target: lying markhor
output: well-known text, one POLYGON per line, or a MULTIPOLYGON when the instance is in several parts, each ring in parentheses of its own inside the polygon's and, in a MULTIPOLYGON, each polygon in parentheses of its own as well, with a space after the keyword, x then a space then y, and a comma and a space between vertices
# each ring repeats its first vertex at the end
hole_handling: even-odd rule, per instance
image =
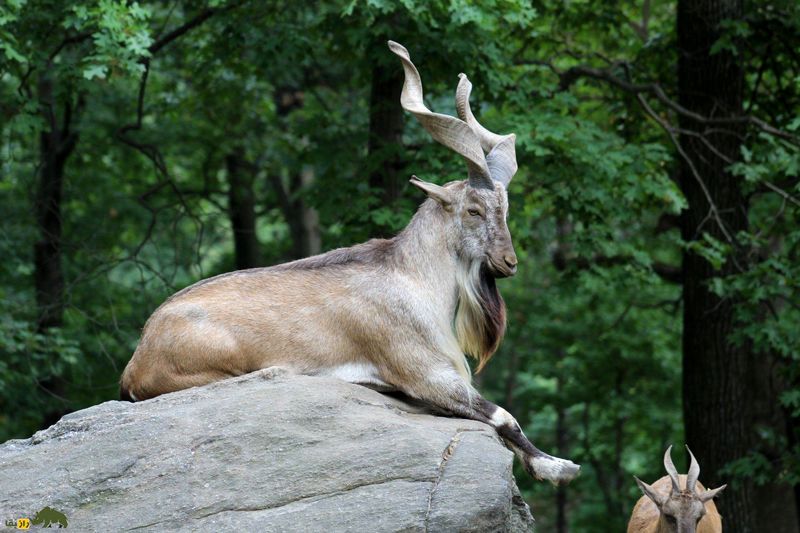
POLYGON ((494 279, 515 274, 517 261, 507 224, 507 186, 517 169, 514 134, 499 136, 483 128, 472 114, 468 100, 472 85, 462 73, 456 94, 458 118, 432 112, 424 106, 421 78, 404 47, 390 40, 389 49, 400 58, 406 76, 400 102, 437 141, 461 155, 468 165, 468 179, 440 186, 414 177, 410 182, 429 196, 400 235, 388 240, 379 239, 291 263, 224 274, 197 283, 173 295, 153 313, 145 325, 141 340, 121 379, 122 398, 140 400, 273 366, 283 366, 302 374, 334 376, 350 382, 397 390, 458 416, 478 420, 492 425, 534 477, 560 483, 575 478, 580 466, 539 451, 525 436, 510 413, 484 399, 473 387, 465 353, 478 359, 479 371, 496 350, 504 335, 506 312, 494 279))

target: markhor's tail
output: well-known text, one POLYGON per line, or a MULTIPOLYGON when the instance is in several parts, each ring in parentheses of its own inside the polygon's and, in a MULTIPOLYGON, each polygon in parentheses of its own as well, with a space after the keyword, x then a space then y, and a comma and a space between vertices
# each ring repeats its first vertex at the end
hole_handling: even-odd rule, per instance
POLYGON ((120 400, 122 401, 135 402, 136 400, 134 396, 130 394, 128 390, 121 385, 120 386, 119 392, 120 400))

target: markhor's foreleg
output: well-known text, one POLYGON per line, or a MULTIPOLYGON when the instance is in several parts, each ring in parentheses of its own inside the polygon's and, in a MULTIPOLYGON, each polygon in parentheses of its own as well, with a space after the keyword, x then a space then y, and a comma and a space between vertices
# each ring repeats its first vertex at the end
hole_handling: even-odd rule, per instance
POLYGON ((555 483, 567 482, 575 478, 579 474, 580 466, 569 460, 557 458, 539 450, 530 442, 513 416, 504 409, 478 396, 478 398, 473 400, 476 410, 489 420, 489 424, 493 426, 499 434, 520 459, 528 473, 538 479, 545 479, 555 483))
POLYGON ((535 478, 548 480, 554 483, 568 482, 577 476, 581 467, 568 460, 554 457, 539 450, 525 436, 516 420, 507 411, 483 398, 462 378, 454 372, 443 369, 438 372, 430 372, 425 375, 421 374, 397 387, 403 392, 454 415, 483 422, 492 426, 521 460, 527 472, 535 478))

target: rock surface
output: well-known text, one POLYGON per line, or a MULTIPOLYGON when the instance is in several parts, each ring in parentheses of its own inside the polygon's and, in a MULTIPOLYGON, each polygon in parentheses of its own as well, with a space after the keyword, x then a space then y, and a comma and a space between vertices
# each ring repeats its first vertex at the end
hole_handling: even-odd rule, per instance
POLYGON ((520 496, 511 471, 513 457, 490 427, 478 422, 416 413, 408 405, 371 390, 334 379, 287 375, 278 369, 269 369, 203 387, 186 390, 139 403, 109 402, 68 415, 53 426, 25 440, 10 441, 0 447, 0 524, 11 518, 30 517, 47 505, 66 514, 71 528, 83 531, 159 530, 284 532, 288 531, 365 532, 392 531, 529 531, 534 521, 520 496))

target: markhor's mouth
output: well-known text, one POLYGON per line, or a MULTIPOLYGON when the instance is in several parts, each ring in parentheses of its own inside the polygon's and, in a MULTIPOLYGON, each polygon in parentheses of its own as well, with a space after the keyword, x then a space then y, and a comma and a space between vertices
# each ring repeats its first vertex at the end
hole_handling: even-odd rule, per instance
POLYGON ((503 263, 504 264, 499 264, 493 260, 491 256, 487 256, 487 267, 490 273, 496 278, 501 278, 510 277, 516 274, 517 266, 511 267, 503 263))

